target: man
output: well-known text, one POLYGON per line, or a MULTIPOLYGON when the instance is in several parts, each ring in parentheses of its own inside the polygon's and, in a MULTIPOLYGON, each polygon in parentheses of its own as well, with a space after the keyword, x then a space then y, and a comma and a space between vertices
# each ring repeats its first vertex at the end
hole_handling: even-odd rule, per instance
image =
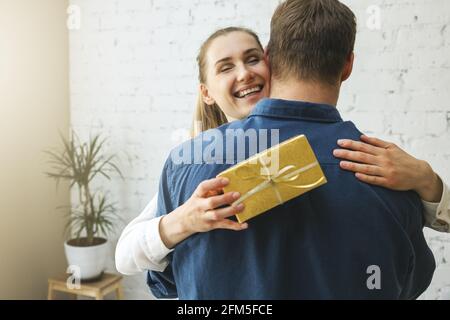
MULTIPOLYGON (((170 258, 171 263, 163 273, 153 272, 148 273, 148 283, 156 297, 178 297, 184 299, 401 299, 416 298, 429 286, 435 266, 434 259, 423 237, 422 207, 418 196, 411 192, 397 192, 361 183, 350 173, 339 170, 339 160, 332 156, 337 136, 358 140, 361 134, 351 122, 343 122, 336 108, 341 84, 351 75, 353 61, 353 51, 356 29, 355 17, 349 8, 336 0, 288 0, 279 5, 272 18, 268 57, 272 73, 270 98, 259 102, 248 118, 225 125, 217 129, 225 135, 225 130, 236 129, 248 130, 279 129, 280 142, 300 134, 306 135, 326 176, 328 183, 269 211, 250 221, 248 230, 238 232, 219 230, 196 234, 178 245, 170 258)), ((166 214, 186 201, 201 181, 213 177, 230 166, 229 164, 211 164, 208 160, 196 165, 176 164, 169 158, 165 165, 160 184, 157 215, 166 214)), ((202 137, 198 137, 187 145, 198 144, 202 137)))

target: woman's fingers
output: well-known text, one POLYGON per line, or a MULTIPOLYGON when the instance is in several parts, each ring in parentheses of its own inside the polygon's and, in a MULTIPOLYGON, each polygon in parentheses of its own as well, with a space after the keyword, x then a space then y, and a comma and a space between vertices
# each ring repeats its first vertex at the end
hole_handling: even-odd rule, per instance
POLYGON ((382 176, 383 172, 382 173, 382 168, 374 165, 370 165, 362 164, 346 161, 342 161, 341 160, 340 165, 341 168, 349 171, 362 173, 367 175, 378 176, 382 176))
POLYGON ((227 178, 215 178, 201 182, 196 189, 193 195, 189 200, 189 206, 187 206, 187 213, 193 227, 191 228, 197 232, 206 232, 215 229, 227 229, 239 231, 247 228, 247 223, 242 224, 226 218, 240 213, 244 208, 244 204, 240 204, 235 206, 229 205, 237 200, 241 195, 237 192, 228 192, 223 194, 222 190, 229 182, 227 178))
POLYGON ((385 141, 374 137, 370 137, 365 135, 363 135, 359 138, 363 141, 374 146, 386 149, 388 147, 392 144, 390 143, 385 141))
POLYGON ((194 193, 196 196, 201 197, 205 197, 209 195, 210 195, 219 189, 221 189, 227 185, 228 185, 229 181, 227 178, 220 177, 222 178, 215 178, 203 181, 199 184, 194 193))
POLYGON ((366 183, 373 184, 371 185, 376 185, 384 187, 388 187, 387 184, 387 179, 383 177, 368 175, 361 173, 355 173, 356 178, 366 183))
POLYGON ((242 203, 236 206, 229 206, 224 208, 208 210, 204 214, 206 219, 215 221, 219 221, 234 215, 240 212, 244 209, 244 205, 242 203))
POLYGON ((373 145, 358 141, 356 141, 349 139, 339 139, 337 142, 338 145, 344 148, 356 151, 359 151, 363 153, 367 153, 373 155, 378 155, 383 149, 373 145))
POLYGON ((248 224, 246 223, 241 223, 243 224, 227 219, 225 219, 221 221, 215 223, 213 228, 216 229, 227 229, 237 231, 243 230, 248 228, 248 224))
POLYGON ((216 189, 218 190, 211 190, 207 192, 204 196, 206 198, 218 195, 223 194, 223 190, 216 189))
POLYGON ((376 156, 366 153, 358 151, 354 151, 342 149, 335 149, 332 154, 336 157, 352 161, 373 165, 377 165, 379 161, 376 156))
POLYGON ((229 192, 222 195, 213 196, 205 199, 204 202, 204 210, 208 210, 217 208, 224 205, 230 204, 239 199, 240 195, 238 192, 229 192))
POLYGON ((336 157, 349 161, 340 161, 340 167, 346 170, 352 171, 359 180, 367 183, 384 187, 395 190, 416 190, 425 177, 430 175, 429 173, 425 175, 419 172, 429 172, 429 170, 422 171, 423 166, 420 161, 411 156, 393 143, 376 138, 363 135, 360 138, 362 142, 353 141, 348 139, 339 140, 338 145, 352 150, 337 149, 332 152, 336 157))

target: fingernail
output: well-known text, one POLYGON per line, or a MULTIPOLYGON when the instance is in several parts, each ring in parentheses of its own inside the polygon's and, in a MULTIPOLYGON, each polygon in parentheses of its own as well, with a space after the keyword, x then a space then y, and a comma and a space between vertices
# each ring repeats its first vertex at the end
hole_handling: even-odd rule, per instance
POLYGON ((248 224, 246 223, 242 223, 241 226, 242 229, 246 229, 248 226, 248 224))
POLYGON ((239 210, 242 210, 244 208, 244 204, 242 203, 239 204, 235 207, 239 210))
POLYGON ((340 139, 338 141, 337 139, 337 143, 340 145, 343 145, 345 141, 344 139, 340 139))
POLYGON ((239 198, 240 197, 240 193, 238 192, 234 192, 232 195, 233 199, 235 199, 235 200, 239 198))
POLYGON ((226 178, 221 178, 221 183, 225 185, 228 184, 229 180, 226 178))
POLYGON ((339 149, 334 149, 333 151, 333 155, 337 156, 338 154, 339 156, 339 149))

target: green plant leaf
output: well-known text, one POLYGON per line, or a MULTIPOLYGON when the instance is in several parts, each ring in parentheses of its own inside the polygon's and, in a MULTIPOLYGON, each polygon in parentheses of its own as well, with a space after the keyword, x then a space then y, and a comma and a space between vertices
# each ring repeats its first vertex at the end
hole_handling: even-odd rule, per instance
POLYGON ((67 139, 60 133, 63 148, 60 152, 49 150, 44 152, 49 156, 49 163, 52 169, 44 174, 56 181, 57 188, 61 180, 65 180, 70 182, 70 189, 76 187, 78 191, 78 205, 74 206, 60 206, 56 208, 59 210, 64 210, 64 215, 67 220, 64 230, 66 235, 70 234, 78 240, 84 234, 90 239, 100 233, 106 236, 110 233, 114 231, 114 224, 121 219, 116 213, 115 203, 109 203, 106 196, 97 192, 92 192, 90 183, 97 177, 102 176, 108 180, 112 179, 110 173, 117 173, 123 180, 123 176, 120 170, 114 162, 115 155, 105 156, 103 150, 107 139, 101 139, 98 134, 93 137, 90 137, 88 142, 81 142, 76 133, 72 130, 69 135, 69 139, 67 139))

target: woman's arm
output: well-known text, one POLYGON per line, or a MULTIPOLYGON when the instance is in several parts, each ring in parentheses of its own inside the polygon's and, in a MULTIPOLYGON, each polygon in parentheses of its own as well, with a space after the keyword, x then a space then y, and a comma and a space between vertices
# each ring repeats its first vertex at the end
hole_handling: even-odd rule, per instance
POLYGON ((241 223, 226 219, 242 211, 245 207, 242 203, 236 206, 231 205, 234 202, 241 196, 236 192, 229 192, 225 194, 220 194, 222 189, 230 182, 225 178, 214 178, 200 183, 189 200, 184 204, 169 214, 163 217, 161 221, 159 231, 163 242, 169 248, 173 248, 177 244, 192 235, 198 232, 205 232, 217 229, 226 229, 239 231, 247 228, 247 223, 241 223), (225 205, 230 205, 226 207, 220 208, 225 205))
POLYGON ((140 215, 131 222, 124 230, 117 244, 115 257, 117 270, 124 274, 130 275, 139 273, 145 270, 163 271, 168 264, 167 256, 177 244, 196 232, 205 232, 215 229, 243 230, 248 227, 246 223, 241 224, 226 218, 243 211, 243 206, 218 208, 222 206, 231 204, 239 198, 239 194, 233 193, 220 194, 223 187, 229 182, 221 177, 201 182, 195 192, 187 202, 170 213, 160 217, 155 217, 157 197, 154 197, 140 215))
POLYGON ((147 270, 163 271, 168 263, 167 256, 172 250, 168 249, 161 240, 159 233, 159 223, 162 217, 155 217, 157 200, 155 195, 138 217, 131 221, 122 232, 116 247, 115 257, 116 267, 119 272, 123 274, 130 275, 140 273, 147 270))
POLYGON ((438 231, 446 232, 450 232, 450 190, 447 185, 443 182, 443 191, 440 203, 430 202, 422 200, 423 205, 424 205, 426 225, 438 231))
POLYGON ((436 230, 450 232, 450 210, 449 206, 450 198, 449 190, 427 162, 413 157, 394 144, 376 138, 368 137, 363 135, 360 142, 347 139, 338 140, 338 145, 345 149, 336 149, 332 152, 336 157, 351 161, 340 161, 340 168, 354 172, 356 177, 360 180, 367 183, 384 187, 395 190, 412 190, 418 193, 424 203, 426 224, 436 230))

